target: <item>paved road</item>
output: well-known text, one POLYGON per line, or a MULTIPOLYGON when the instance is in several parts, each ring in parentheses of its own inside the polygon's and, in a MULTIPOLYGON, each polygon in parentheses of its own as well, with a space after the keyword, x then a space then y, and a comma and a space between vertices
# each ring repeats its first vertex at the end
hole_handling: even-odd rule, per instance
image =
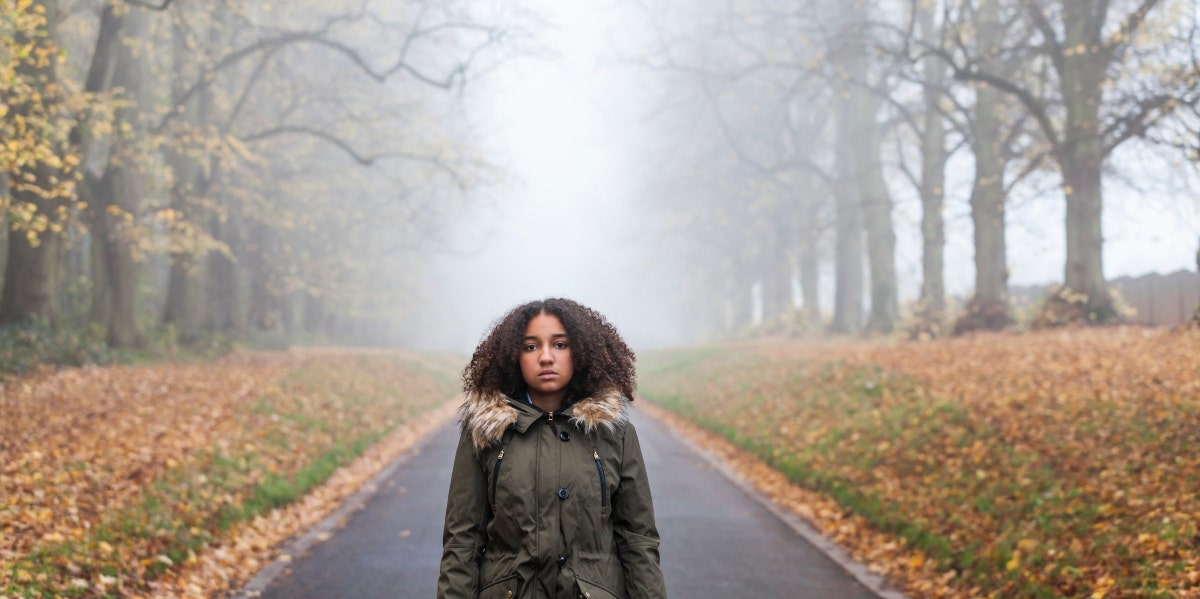
MULTIPOLYGON (((705 459, 658 423, 635 411, 634 422, 638 429, 650 477, 662 542, 661 551, 668 592, 672 597, 729 598, 820 598, 873 599, 877 597, 760 504, 713 469, 705 459)), ((411 458, 397 469, 361 510, 353 514, 338 533, 312 549, 272 583, 263 596, 269 599, 388 598, 434 598, 441 550, 441 532, 450 469, 456 440, 455 423, 448 424, 417 445, 411 458)))

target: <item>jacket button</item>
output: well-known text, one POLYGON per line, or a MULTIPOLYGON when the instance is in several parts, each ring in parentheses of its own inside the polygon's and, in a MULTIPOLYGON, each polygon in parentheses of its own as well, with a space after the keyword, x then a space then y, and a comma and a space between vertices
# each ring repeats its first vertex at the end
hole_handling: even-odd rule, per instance
POLYGON ((569 441, 571 437, 570 433, 566 431, 563 431, 559 433, 559 435, 560 439, 564 442, 565 442, 569 441))
POLYGON ((560 488, 557 493, 557 496, 562 500, 566 500, 569 496, 569 491, 565 488, 560 488))
POLYGON ((567 560, 566 556, 559 556, 557 560, 557 564, 560 569, 564 568, 566 564, 567 560))

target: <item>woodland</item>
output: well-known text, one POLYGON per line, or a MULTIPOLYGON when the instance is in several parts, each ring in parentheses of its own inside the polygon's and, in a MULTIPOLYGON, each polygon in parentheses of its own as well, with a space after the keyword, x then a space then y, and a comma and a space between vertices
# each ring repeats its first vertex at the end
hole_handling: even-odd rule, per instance
MULTIPOLYGON (((1012 202, 1064 202, 1061 232, 1066 250, 1060 284, 1029 323, 1037 326, 1120 321, 1123 307, 1105 282, 1103 220, 1106 190, 1123 183, 1168 198, 1188 198, 1200 159, 1197 10, 1190 0, 1003 0, 811 2, 796 8, 762 0, 699 2, 632 2, 645 35, 621 49, 627 62, 649 74, 659 105, 646 120, 655 161, 643 200, 673 262, 678 304, 701 339, 757 333, 905 333, 918 338, 1013 325, 1006 232, 1012 202), (970 296, 948 308, 945 280, 946 214, 957 193, 968 200, 975 278, 970 296), (920 198, 920 294, 902 323, 895 205, 899 196, 920 198)), ((9 0, 0 24, 0 210, 6 216, 0 246, 3 281, 0 320, 13 328, 8 355, 30 354, 38 339, 66 339, 51 362, 85 362, 122 348, 216 345, 230 337, 280 341, 310 338, 377 344, 396 340, 427 255, 436 251, 447 225, 478 202, 478 192, 501 175, 453 98, 474 78, 529 50, 527 21, 517 8, 451 2, 243 4, 98 0, 9 0)))
MULTIPOLYGON (((660 218, 673 237, 693 323, 720 335, 760 328, 772 332, 890 333, 898 328, 914 338, 1010 327, 1018 317, 1009 295, 1008 239, 1014 205, 1065 203, 1064 219, 1044 229, 1063 238, 1066 255, 1057 287, 1023 326, 1112 323, 1121 320, 1124 308, 1105 282, 1103 219, 1106 194, 1123 185, 1137 189, 1141 210, 1164 210, 1193 201, 1198 150, 1197 12, 1195 2, 1162 0, 936 0, 781 3, 749 0, 732 2, 640 2, 653 35, 627 58, 663 83, 658 114, 663 165, 655 178, 660 218), (898 200, 912 197, 921 247, 917 301, 901 315, 897 261, 898 200), (951 228, 970 231, 975 283, 957 305, 948 305, 945 278, 947 236, 951 228)), ((1194 237, 1176 251, 1187 257, 1195 250, 1194 237)))
POLYGON ((396 3, 369 7, 359 2, 218 3, 81 0, 6 0, 0 8, 0 209, 7 223, 0 235, 0 262, 4 267, 0 321, 26 327, 25 338, 75 331, 76 342, 62 341, 59 361, 86 360, 111 349, 212 343, 219 335, 320 336, 365 342, 396 323, 412 283, 383 272, 379 265, 414 262, 419 249, 438 240, 438 231, 465 201, 465 191, 492 177, 450 101, 474 74, 495 63, 508 42, 504 10, 486 11, 466 3, 396 3))

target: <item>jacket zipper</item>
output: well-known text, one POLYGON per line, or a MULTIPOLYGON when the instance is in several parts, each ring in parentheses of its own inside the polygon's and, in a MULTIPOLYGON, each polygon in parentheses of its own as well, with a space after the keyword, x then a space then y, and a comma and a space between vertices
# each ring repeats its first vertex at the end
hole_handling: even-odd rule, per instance
POLYGON ((497 486, 501 465, 504 455, 504 449, 501 449, 496 459, 493 471, 491 498, 494 506, 496 499, 497 486))
POLYGON ((593 455, 599 476, 601 495, 601 509, 607 506, 607 488, 604 468, 598 452, 594 450, 593 455))
POLYGON ((547 413, 548 417, 548 423, 552 429, 556 437, 559 433, 557 427, 554 422, 554 412, 552 411, 547 413))

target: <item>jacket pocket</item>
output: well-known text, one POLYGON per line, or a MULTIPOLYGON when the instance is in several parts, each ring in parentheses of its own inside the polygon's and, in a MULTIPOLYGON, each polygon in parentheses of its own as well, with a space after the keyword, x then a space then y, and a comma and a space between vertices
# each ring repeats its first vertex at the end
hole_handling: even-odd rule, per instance
POLYGON ((516 597, 518 584, 518 576, 513 574, 489 584, 481 589, 478 595, 478 599, 509 599, 516 597))
POLYGON ((599 585, 580 578, 576 576, 577 596, 578 599, 623 599, 623 596, 612 592, 599 585))
POLYGON ((497 487, 498 482, 505 451, 503 447, 499 452, 495 461, 492 474, 490 499, 492 506, 495 506, 497 487))
POLYGON ((602 510, 608 507, 608 492, 606 476, 603 463, 598 453, 598 450, 594 450, 593 455, 596 469, 598 473, 600 490, 600 506, 602 510))

